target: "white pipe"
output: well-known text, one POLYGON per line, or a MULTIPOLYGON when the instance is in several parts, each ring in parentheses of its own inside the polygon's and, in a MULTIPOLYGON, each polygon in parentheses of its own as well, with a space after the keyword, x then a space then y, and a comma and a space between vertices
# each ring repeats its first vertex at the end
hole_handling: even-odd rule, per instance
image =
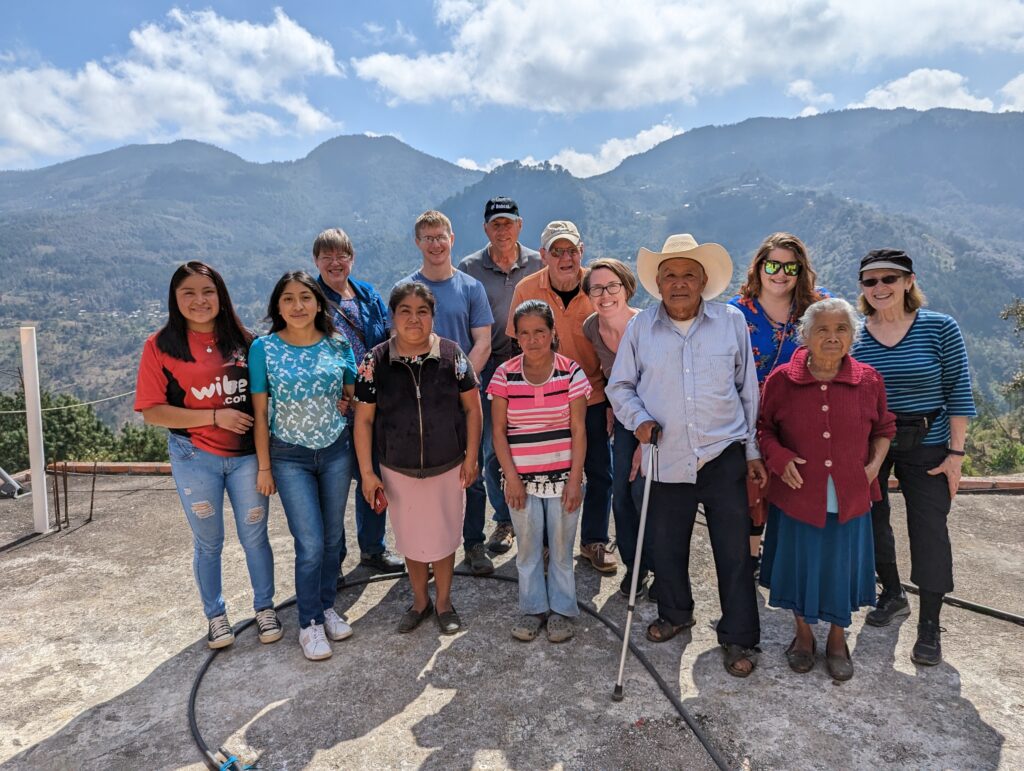
POLYGON ((44 452, 38 363, 35 327, 20 327, 25 398, 27 431, 28 437, 32 489, 34 529, 35 533, 45 533, 50 530, 44 452))

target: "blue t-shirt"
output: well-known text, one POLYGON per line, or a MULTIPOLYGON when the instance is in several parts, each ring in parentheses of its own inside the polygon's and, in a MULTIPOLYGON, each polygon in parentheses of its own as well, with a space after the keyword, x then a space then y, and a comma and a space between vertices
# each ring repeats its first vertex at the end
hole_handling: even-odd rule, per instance
POLYGON ((904 337, 895 346, 886 346, 876 340, 865 327, 851 349, 851 355, 859 361, 875 368, 884 378, 888 409, 893 413, 924 414, 940 410, 922 444, 927 445, 945 445, 950 439, 949 416, 976 416, 965 344, 956 321, 948 315, 921 308, 904 337))
POLYGON ((433 331, 440 336, 455 341, 464 353, 468 354, 473 346, 471 329, 493 325, 494 319, 483 284, 476 279, 456 269, 454 275, 448 280, 437 282, 426 279, 420 271, 414 273, 399 281, 396 285, 409 282, 419 282, 424 284, 433 292, 436 301, 433 323, 433 331))
MULTIPOLYGON (((793 316, 783 325, 772 321, 756 298, 745 298, 737 294, 727 302, 737 308, 743 313, 747 323, 759 384, 762 384, 773 369, 788 362, 799 345, 798 326, 799 319, 793 316)), ((819 286, 815 289, 822 298, 833 297, 829 290, 819 286)))
POLYGON ((274 333, 254 339, 249 353, 250 387, 251 393, 268 393, 272 401, 270 432, 283 441, 312 449, 323 449, 336 441, 346 426, 346 418, 338 411, 337 402, 343 393, 343 385, 355 383, 356 365, 351 345, 343 337, 325 338, 310 346, 295 346, 287 343, 274 333))

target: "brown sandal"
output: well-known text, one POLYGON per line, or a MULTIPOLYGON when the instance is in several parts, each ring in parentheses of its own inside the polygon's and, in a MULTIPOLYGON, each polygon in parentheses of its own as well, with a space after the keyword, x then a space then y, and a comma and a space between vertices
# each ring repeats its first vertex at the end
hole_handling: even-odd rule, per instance
POLYGON ((666 642, 676 636, 683 631, 694 626, 695 621, 691 618, 687 623, 676 625, 669 621, 660 617, 649 625, 646 632, 646 636, 649 641, 656 643, 666 642))
POLYGON ((746 648, 742 646, 734 644, 726 644, 724 647, 724 666, 729 674, 736 677, 744 678, 750 675, 756 667, 758 650, 754 648, 746 648), (736 666, 740 661, 748 661, 751 665, 749 670, 743 669, 736 666))

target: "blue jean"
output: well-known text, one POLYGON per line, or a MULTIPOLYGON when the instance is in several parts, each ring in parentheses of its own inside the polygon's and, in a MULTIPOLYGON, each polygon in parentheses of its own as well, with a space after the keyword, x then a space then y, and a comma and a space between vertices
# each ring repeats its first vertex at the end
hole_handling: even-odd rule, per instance
POLYGON ((270 449, 273 475, 295 545, 295 583, 300 628, 324 621, 323 611, 334 606, 340 565, 346 554, 344 524, 344 515, 352 476, 351 431, 346 427, 336 441, 328 447, 316 450, 285 442, 272 436, 270 449))
POLYGON ((466 507, 463 530, 464 545, 467 549, 471 546, 484 541, 485 508, 488 500, 495 512, 493 518, 494 522, 510 522, 509 511, 501 485, 500 466, 493 448, 491 408, 491 404, 486 395, 486 389, 499 362, 492 358, 480 375, 483 413, 483 426, 479 460, 481 474, 466 491, 466 507))
MULTIPOLYGON (((355 453, 354 442, 350 442, 351 449, 350 462, 356 489, 355 498, 355 516, 357 532, 357 539, 361 554, 370 555, 381 555, 386 549, 385 539, 386 521, 386 511, 379 514, 375 513, 361 493, 362 478, 355 453)), ((380 477, 380 468, 378 459, 374 449, 372 460, 374 473, 380 477)))
POLYGON ((609 405, 606 400, 600 403, 588 406, 585 418, 587 446, 584 464, 585 483, 581 525, 581 545, 608 542, 612 481, 612 460, 607 429, 607 412, 609 405))
POLYGON ((518 542, 516 563, 519 581, 520 611, 525 614, 539 614, 553 611, 563 616, 574 617, 579 615, 573 568, 573 551, 579 512, 564 512, 559 498, 543 498, 528 494, 524 510, 509 509, 518 542), (543 550, 545 530, 549 549, 549 564, 546 578, 544 573, 543 550))
POLYGON ((168 449, 174 481, 186 516, 193 533, 194 554, 193 569, 206 617, 210 619, 226 613, 222 589, 221 557, 225 533, 223 513, 224 495, 227 491, 234 515, 236 531, 244 551, 254 598, 254 611, 272 607, 275 590, 273 556, 267 533, 268 498, 258 493, 256 486, 258 463, 255 455, 226 457, 214 454, 196 447, 188 438, 171 433, 168 437, 168 449))
MULTIPOLYGON (((642 502, 642 475, 631 483, 629 477, 633 455, 639 444, 633 433, 627 429, 619 420, 615 418, 613 432, 612 507, 619 555, 628 570, 632 570, 637 543, 642 502)), ((641 574, 645 576, 650 568, 651 559, 646 542, 641 557, 641 574)))

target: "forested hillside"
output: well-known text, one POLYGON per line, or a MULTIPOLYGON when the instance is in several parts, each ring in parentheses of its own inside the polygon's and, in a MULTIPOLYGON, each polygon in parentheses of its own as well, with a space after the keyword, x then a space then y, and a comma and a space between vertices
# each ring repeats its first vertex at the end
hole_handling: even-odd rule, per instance
MULTIPOLYGON (((823 284, 852 298, 858 259, 870 248, 896 245, 911 253, 933 308, 955 314, 964 328, 978 383, 987 392, 1015 371, 1023 358, 999 310, 1024 292, 1024 116, 940 110, 927 112, 859 110, 792 120, 756 118, 734 126, 701 128, 675 137, 598 178, 578 179, 556 167, 503 166, 486 175, 425 155, 390 137, 342 136, 324 143, 300 161, 256 165, 215 147, 193 142, 128 147, 34 171, 0 173, 0 392, 16 390, 18 324, 38 324, 44 384, 52 392, 94 398, 132 389, 140 342, 164 318, 167 280, 175 264, 195 257, 222 269, 246 323, 259 326, 272 282, 286 269, 312 266, 310 244, 320 229, 339 224, 352 235, 357 251, 356 275, 385 289, 419 262, 411 234, 414 217, 428 207, 442 208, 455 223, 457 257, 483 246, 482 205, 493 194, 516 197, 525 220, 523 240, 533 247, 549 219, 570 218, 582 228, 588 258, 611 255, 632 261, 639 246, 658 248, 669 233, 686 232, 724 244, 736 261, 735 285, 763 235, 783 228, 797 233, 809 244, 823 284)), ((100 414, 115 425, 129 415, 129 404, 101 405, 100 414)))

